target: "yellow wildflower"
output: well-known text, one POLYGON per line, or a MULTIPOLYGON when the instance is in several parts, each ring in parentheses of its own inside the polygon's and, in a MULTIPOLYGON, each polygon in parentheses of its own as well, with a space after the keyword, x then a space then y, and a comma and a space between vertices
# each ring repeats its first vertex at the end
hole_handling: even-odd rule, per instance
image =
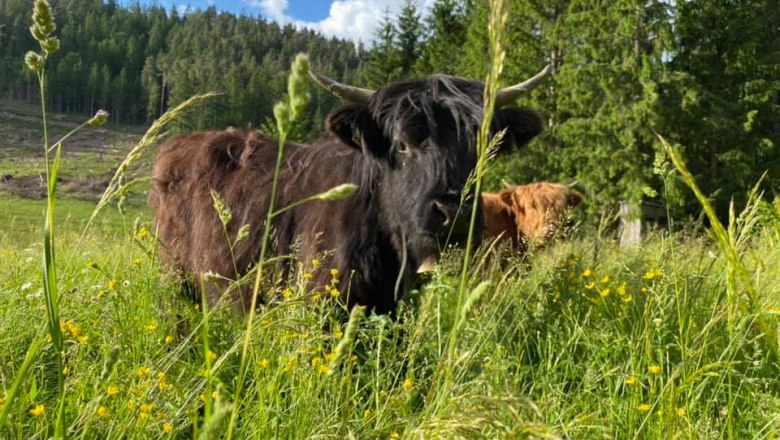
POLYGON ((334 338, 337 339, 341 339, 343 336, 343 332, 339 329, 337 329, 334 333, 334 338))
POLYGON ((106 392, 107 396, 111 397, 119 393, 119 391, 118 387, 111 385, 106 388, 106 392))
POLYGON ((321 374, 327 374, 331 371, 328 365, 323 364, 318 367, 318 372, 321 374))
POLYGON ((604 284, 608 283, 610 279, 609 275, 605 275, 600 281, 603 285, 604 284))
POLYGON ((334 288, 330 288, 329 291, 332 297, 337 298, 340 296, 340 293, 338 289, 334 288))
POLYGON ((366 409, 368 410, 365 410, 363 415, 366 419, 371 417, 373 413, 372 412, 370 409, 366 409))
POLYGON ((304 273, 303 277, 305 278, 303 279, 310 280, 312 278, 312 274, 308 272, 306 272, 307 273, 304 273))
POLYGON ((291 289, 288 288, 283 291, 283 296, 285 299, 289 299, 292 297, 293 293, 291 289))
POLYGON ((153 321, 143 326, 143 328, 145 332, 154 332, 157 328, 158 325, 156 321, 153 321))
POLYGON ((678 417, 682 417, 685 416, 686 412, 684 408, 680 407, 677 407, 675 412, 678 417))
POLYGON ((397 432, 392 432, 389 437, 390 440, 400 440, 401 437, 400 436, 397 432))
POLYGON ((602 298, 604 298, 608 297, 610 293, 610 289, 608 288, 607 288, 600 290, 600 292, 599 293, 602 298))
POLYGON ((407 392, 411 392, 414 386, 414 384, 412 380, 407 378, 404 382, 403 385, 404 390, 407 392))
POLYGON ((627 290, 627 286, 625 282, 623 282, 616 290, 618 293, 619 294, 623 296, 626 295, 627 290))
POLYGON ((148 378, 151 372, 151 368, 143 366, 137 369, 137 375, 140 379, 144 379, 148 378))
POLYGON ((589 277, 593 275, 593 272, 588 268, 589 269, 585 269, 585 270, 582 274, 583 277, 589 277))
POLYGON ((660 366, 658 365, 651 365, 650 367, 649 365, 648 371, 652 374, 657 374, 661 373, 662 370, 660 366))
POLYGON ((630 386, 634 385, 638 383, 638 379, 637 377, 632 375, 632 376, 627 377, 625 380, 625 384, 630 386))
POLYGON ((312 300, 314 301, 318 301, 322 299, 322 295, 320 294, 315 294, 312 296, 312 300))
POLYGON ((640 291, 643 293, 647 293, 648 292, 648 288, 646 287, 641 287, 640 291))
POLYGON ((163 392, 166 391, 171 388, 171 385, 167 382, 166 377, 164 373, 160 373, 158 376, 159 380, 158 387, 159 390, 163 392))
POLYGON ((111 290, 115 290, 116 286, 117 288, 117 284, 116 280, 112 279, 108 281, 108 289, 111 290))
POLYGON ((313 267, 317 268, 318 267, 319 267, 321 263, 319 259, 313 259, 312 262, 313 267))
POLYGON ((259 364, 261 368, 265 369, 269 367, 270 363, 268 360, 264 358, 260 360, 259 364))
POLYGON ((139 240, 142 240, 146 238, 148 234, 148 230, 145 226, 140 228, 135 237, 136 238, 139 240))
POLYGON ((620 296, 622 301, 627 303, 632 301, 632 295, 622 295, 620 296))
POLYGON ((330 274, 334 277, 336 277, 338 274, 338 269, 334 268, 330 270, 330 274))
POLYGON ((635 408, 639 411, 645 413, 650 411, 651 407, 652 406, 646 403, 644 403, 639 405, 635 408))
POLYGON ((313 357, 311 361, 311 365, 312 367, 316 367, 320 365, 322 363, 323 359, 319 357, 313 357))
POLYGON ((211 362, 215 362, 213 361, 217 360, 218 356, 217 354, 210 350, 209 350, 207 354, 207 359, 211 362))
POLYGON ((142 262, 141 258, 135 258, 134 260, 133 258, 132 264, 135 266, 140 266, 142 262))
POLYGON ((595 288, 595 282, 589 282, 585 287, 586 289, 591 290, 595 288))
POLYGON ((657 268, 652 270, 645 273, 643 277, 646 280, 650 281, 663 275, 663 270, 659 268, 657 268))
POLYGON ((173 425, 169 422, 165 422, 163 425, 163 430, 164 432, 169 434, 173 432, 173 425))
POLYGON ((174 340, 174 337, 171 335, 167 335, 164 340, 167 345, 169 345, 173 344, 174 340))
POLYGON ((150 414, 153 408, 153 404, 145 403, 140 406, 140 412, 143 414, 150 414))
POLYGON ((111 414, 111 413, 108 407, 104 405, 100 405, 96 411, 97 415, 100 419, 106 419, 110 418, 111 414))
POLYGON ((87 344, 89 339, 88 336, 84 335, 77 337, 78 342, 82 344, 87 344))
POLYGON ((38 404, 33 408, 28 411, 28 415, 35 417, 41 416, 44 414, 45 410, 45 406, 42 404, 38 404))

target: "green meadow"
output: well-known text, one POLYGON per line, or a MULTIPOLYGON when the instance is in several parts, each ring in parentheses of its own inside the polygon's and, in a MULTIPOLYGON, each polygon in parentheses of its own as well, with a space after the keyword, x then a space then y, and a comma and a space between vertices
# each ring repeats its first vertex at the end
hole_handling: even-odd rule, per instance
MULTIPOLYGON (((545 249, 531 249, 523 259, 503 247, 484 245, 472 256, 456 248, 446 249, 436 267, 402 303, 395 317, 368 315, 359 307, 346 311, 333 297, 345 276, 334 269, 327 285, 311 285, 305 270, 259 283, 261 304, 254 313, 240 314, 227 302, 213 308, 188 300, 175 275, 165 271, 158 260, 153 218, 145 203, 144 178, 150 172, 149 139, 102 131, 112 148, 52 149, 52 159, 27 147, 1 158, 0 169, 11 173, 0 199, 0 439, 221 439, 483 439, 780 439, 780 199, 768 202, 746 187, 746 208, 730 212, 728 224, 721 224, 706 197, 702 195, 676 149, 659 138, 676 179, 696 194, 704 214, 701 220, 650 232, 640 245, 620 248, 615 227, 584 226, 545 249), (101 193, 84 193, 85 184, 57 193, 52 186, 30 186, 32 194, 13 185, 35 169, 44 179, 62 171, 63 186, 88 174, 102 176, 113 195, 92 220, 101 193), (112 186, 116 167, 119 187, 112 186)), ((36 1, 33 32, 41 44, 40 60, 26 60, 43 84, 43 64, 52 48, 45 1, 36 1)), ((502 3, 493 1, 490 48, 495 63, 488 78, 488 102, 493 99, 503 53, 500 42, 502 3)), ((277 123, 283 138, 293 122, 290 110, 300 95, 278 104, 277 123)), ((304 67, 293 68, 291 92, 303 90, 304 67)), ((487 161, 486 135, 481 141, 480 171, 487 161)), ((314 259, 301 267, 323 264, 314 259)), ((478 188, 484 175, 475 173, 478 188)))
MULTIPOLYGON (((207 315, 182 297, 175 281, 160 271, 148 217, 142 216, 141 229, 134 230, 135 217, 112 213, 100 227, 80 228, 90 206, 61 199, 57 219, 62 221, 56 244, 61 293, 60 322, 64 337, 65 417, 70 438, 219 438, 225 427, 217 420, 221 411, 238 411, 235 438, 774 438, 780 427, 777 360, 773 354, 780 315, 780 221, 737 230, 740 256, 749 273, 731 293, 728 287, 729 262, 708 237, 683 233, 653 235, 639 247, 621 250, 610 233, 600 237, 581 234, 534 254, 525 262, 477 257, 471 268, 468 305, 457 314, 460 251, 447 252, 430 279, 403 306, 396 320, 380 316, 355 318, 349 344, 340 346, 345 337, 344 312, 327 297, 326 286, 305 287, 303 277, 262 292, 266 302, 255 318, 241 402, 232 401, 246 323, 228 305, 207 315), (759 296, 760 308, 753 308, 745 292, 749 283, 759 296), (771 327, 768 338, 759 325, 759 317, 771 327), (205 423, 205 412, 211 411, 211 425, 205 423)), ((15 399, 2 401, 8 413, 0 438, 48 438, 53 434, 58 402, 57 371, 52 344, 46 340, 46 311, 41 278, 41 203, 3 197, 4 225, 0 247, 0 385, 6 394, 19 375, 30 347, 40 342, 15 399)))

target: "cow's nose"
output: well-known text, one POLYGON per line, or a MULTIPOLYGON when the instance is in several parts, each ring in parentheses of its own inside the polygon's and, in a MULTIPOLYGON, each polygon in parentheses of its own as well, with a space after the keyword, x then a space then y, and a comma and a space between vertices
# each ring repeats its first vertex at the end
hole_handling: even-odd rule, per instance
POLYGON ((431 204, 432 211, 432 215, 435 223, 442 228, 446 228, 450 226, 455 213, 453 210, 443 203, 438 201, 433 201, 431 204))
POLYGON ((462 204, 455 204, 438 201, 433 201, 431 204, 432 216, 434 220, 434 224, 439 227, 442 232, 448 234, 462 235, 468 233, 469 223, 472 207, 470 203, 462 204))

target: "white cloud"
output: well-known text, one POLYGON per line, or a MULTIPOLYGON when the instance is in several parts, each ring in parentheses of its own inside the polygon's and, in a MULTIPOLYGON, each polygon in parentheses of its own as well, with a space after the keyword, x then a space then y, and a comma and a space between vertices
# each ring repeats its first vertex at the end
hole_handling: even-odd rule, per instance
MULTIPOLYGON (((390 12, 391 17, 395 17, 402 8, 405 0, 336 0, 332 2, 328 17, 318 22, 308 22, 297 20, 289 16, 285 12, 288 7, 288 0, 244 0, 249 6, 261 9, 266 17, 283 24, 292 23, 298 26, 316 30, 327 36, 332 36, 351 40, 355 42, 361 41, 368 44, 372 41, 377 28, 384 16, 386 10, 390 12)), ((425 15, 432 4, 434 0, 415 0, 421 14, 425 15)))

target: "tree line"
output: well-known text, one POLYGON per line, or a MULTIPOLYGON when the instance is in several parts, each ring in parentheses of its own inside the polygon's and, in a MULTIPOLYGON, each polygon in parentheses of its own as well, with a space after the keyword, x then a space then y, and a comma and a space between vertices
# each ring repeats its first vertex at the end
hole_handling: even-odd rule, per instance
MULTIPOLYGON (((656 133, 680 147, 697 182, 712 198, 722 215, 727 214, 729 201, 744 202, 747 192, 767 172, 762 188, 770 197, 780 193, 780 25, 780 11, 775 0, 683 0, 675 2, 664 0, 508 0, 510 13, 506 42, 507 58, 503 76, 504 86, 528 78, 548 63, 553 63, 555 75, 520 103, 541 110, 548 122, 547 132, 523 151, 496 161, 489 184, 496 188, 502 178, 518 183, 538 180, 579 181, 588 193, 592 208, 622 200, 663 199, 679 215, 698 211, 696 201, 663 157, 656 133)), ((487 0, 437 0, 425 19, 409 0, 397 17, 386 16, 361 72, 366 84, 375 85, 402 77, 440 72, 484 79, 488 67, 487 28, 489 6, 487 0)))
MULTIPOLYGON (((51 1, 62 49, 52 57, 47 67, 48 107, 54 112, 92 114, 98 109, 108 110, 115 124, 146 124, 194 94, 210 91, 221 92, 220 96, 188 117, 184 130, 232 126, 262 125, 273 116, 272 106, 286 91, 287 71, 294 55, 300 52, 310 52, 314 64, 326 74, 354 81, 360 62, 357 49, 351 42, 326 38, 310 30, 300 30, 261 19, 219 12, 213 7, 181 14, 175 9, 167 10, 159 6, 142 7, 137 4, 122 8, 114 0, 60 0, 51 1)), ((24 66, 24 53, 37 47, 28 30, 31 23, 31 3, 26 0, 0 0, 0 93, 12 98, 33 101, 38 99, 37 83, 24 66)), ((322 131, 321 121, 328 110, 337 104, 337 99, 323 92, 313 90, 309 117, 303 119, 295 134, 298 138, 311 138, 322 131)))
MULTIPOLYGON (((495 160, 488 185, 497 188, 501 179, 519 183, 537 180, 580 181, 594 210, 620 200, 663 199, 682 214, 695 211, 693 199, 662 155, 656 133, 679 145, 697 181, 724 214, 732 197, 739 202, 766 171, 763 187, 771 195, 780 188, 780 12, 773 0, 697 0, 670 2, 665 0, 510 0, 504 86, 525 79, 552 62, 555 75, 520 103, 540 110, 547 122, 546 133, 524 150, 495 160)), ((160 7, 118 6, 114 0, 53 0, 62 48, 48 67, 50 107, 56 111, 90 114, 99 107, 111 111, 115 123, 142 124, 196 93, 215 90, 224 94, 187 119, 186 129, 251 125, 260 126, 272 116, 272 106, 286 91, 285 80, 291 59, 298 52, 309 52, 313 64, 325 74, 359 86, 374 87, 399 79, 439 72, 483 79, 488 68, 487 0, 436 0, 425 16, 408 0, 398 15, 385 14, 370 48, 257 18, 222 13, 213 8, 181 14, 160 7)), ((23 54, 34 46, 28 31, 31 5, 25 0, 0 0, 0 93, 19 99, 34 99, 37 93, 22 65, 23 54)), ((312 87, 312 102, 294 137, 305 140, 322 134, 322 120, 338 100, 312 87)))

